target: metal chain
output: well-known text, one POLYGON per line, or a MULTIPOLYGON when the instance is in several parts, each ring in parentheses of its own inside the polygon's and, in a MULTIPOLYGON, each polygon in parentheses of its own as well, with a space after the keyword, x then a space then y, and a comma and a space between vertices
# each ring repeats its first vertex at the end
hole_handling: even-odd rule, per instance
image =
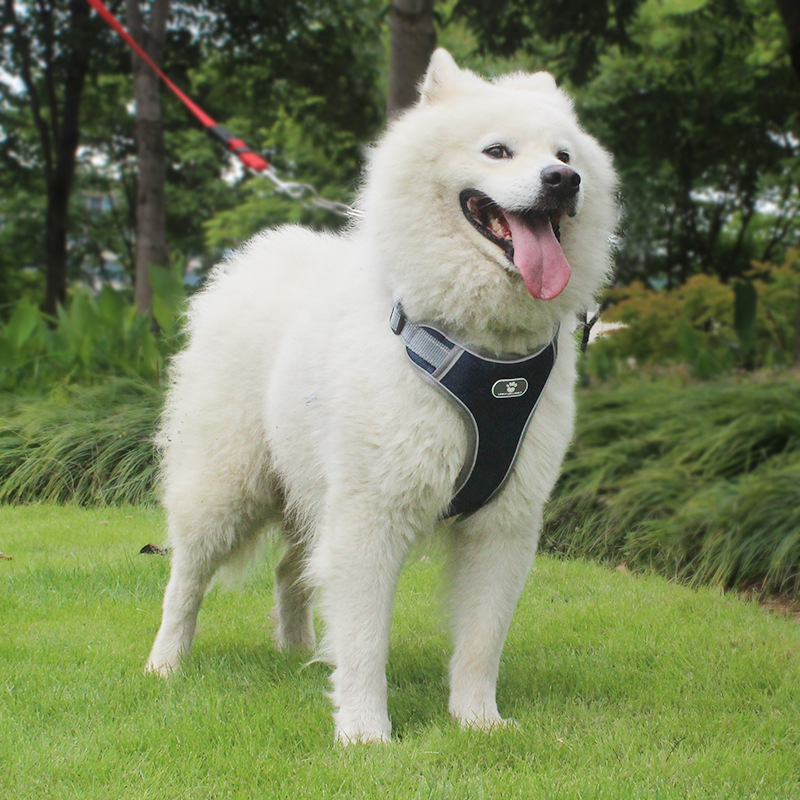
POLYGON ((275 187, 276 191, 300 202, 306 209, 315 207, 322 208, 345 218, 357 218, 362 216, 362 212, 347 204, 322 197, 313 185, 305 183, 286 181, 280 178, 272 166, 263 171, 247 170, 252 174, 268 179, 275 187))

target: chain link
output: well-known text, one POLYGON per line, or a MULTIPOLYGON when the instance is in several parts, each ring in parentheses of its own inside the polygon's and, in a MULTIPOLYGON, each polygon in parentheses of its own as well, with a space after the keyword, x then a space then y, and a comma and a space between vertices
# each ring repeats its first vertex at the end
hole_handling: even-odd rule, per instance
POLYGON ((361 212, 349 205, 342 202, 333 201, 321 196, 313 185, 306 183, 287 181, 280 178, 272 166, 262 171, 248 170, 253 174, 266 179, 270 181, 278 192, 300 202, 306 208, 321 208, 346 218, 357 218, 362 216, 361 212))

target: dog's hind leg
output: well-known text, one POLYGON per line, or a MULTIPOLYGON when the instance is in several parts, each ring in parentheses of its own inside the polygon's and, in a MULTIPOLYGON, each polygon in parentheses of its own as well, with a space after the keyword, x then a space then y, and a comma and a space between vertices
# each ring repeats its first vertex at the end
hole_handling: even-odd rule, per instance
POLYGON ((498 711, 496 703, 496 688, 501 654, 513 613, 534 559, 537 543, 539 522, 528 520, 496 528, 491 521, 482 525, 469 518, 453 528, 451 535, 452 621, 454 650, 450 666, 450 714, 464 726, 487 729, 505 724, 498 711))
POLYGON ((145 670, 165 677, 178 669, 181 659, 189 652, 194 636, 198 613, 208 586, 217 566, 205 559, 196 559, 191 552, 183 548, 173 550, 171 575, 164 596, 162 621, 146 665, 145 670))
POLYGON ((313 620, 313 590, 306 579, 305 572, 307 556, 306 544, 300 534, 292 532, 287 535, 288 547, 277 567, 274 592, 275 604, 272 615, 275 623, 275 638, 279 649, 283 651, 294 650, 313 650, 316 642, 313 620))
POLYGON ((201 516, 194 512, 179 514, 175 512, 170 514, 170 542, 172 550, 171 574, 164 596, 162 621, 146 666, 146 671, 166 676, 178 669, 181 659, 189 652, 194 636, 198 614, 209 583, 217 570, 254 536, 262 521, 262 516, 246 515, 240 509, 238 513, 201 516))

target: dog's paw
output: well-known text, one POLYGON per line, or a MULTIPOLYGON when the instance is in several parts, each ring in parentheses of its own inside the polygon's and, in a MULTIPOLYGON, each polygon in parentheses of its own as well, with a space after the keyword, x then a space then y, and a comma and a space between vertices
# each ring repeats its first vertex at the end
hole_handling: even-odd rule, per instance
POLYGON ((464 730, 477 730, 491 733, 491 732, 507 728, 518 728, 520 724, 510 718, 502 718, 498 715, 497 717, 489 719, 485 718, 474 718, 458 719, 460 727, 464 730))
POLYGON ((335 740, 337 745, 347 746, 355 744, 389 743, 391 740, 389 733, 382 731, 364 731, 366 730, 348 732, 339 728, 336 732, 335 740))
POLYGON ((165 679, 169 677, 179 669, 180 663, 179 659, 172 660, 157 658, 151 655, 146 664, 144 670, 145 674, 152 674, 165 679))
POLYGON ((451 702, 450 709, 451 716, 457 721, 462 729, 489 731, 510 727, 519 727, 514 720, 502 718, 499 713, 494 702, 487 702, 461 706, 451 702))
POLYGON ((347 719, 340 711, 335 716, 336 729, 335 734, 335 740, 337 744, 342 745, 380 743, 388 743, 391 739, 391 724, 387 716, 382 719, 360 718, 353 716, 347 719))

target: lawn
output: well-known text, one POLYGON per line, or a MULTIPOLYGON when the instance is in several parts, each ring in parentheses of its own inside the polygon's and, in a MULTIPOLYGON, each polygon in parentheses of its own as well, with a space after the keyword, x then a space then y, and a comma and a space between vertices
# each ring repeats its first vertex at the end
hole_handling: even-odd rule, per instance
POLYGON ((163 521, 156 509, 40 506, 0 507, 0 550, 14 559, 0 562, 0 797, 9 799, 259 798, 476 798, 681 798, 800 798, 800 624, 718 591, 673 585, 660 577, 617 572, 595 564, 541 556, 530 579, 510 632, 501 670, 499 704, 519 725, 490 735, 461 731, 447 718, 447 637, 439 621, 440 557, 434 545, 421 548, 409 562, 398 595, 389 668, 390 706, 396 740, 389 746, 334 747, 324 665, 277 653, 270 640, 271 575, 267 564, 239 591, 213 590, 204 606, 194 653, 185 670, 167 683, 141 672, 157 623, 169 559, 137 554, 144 543, 161 541, 163 521))

